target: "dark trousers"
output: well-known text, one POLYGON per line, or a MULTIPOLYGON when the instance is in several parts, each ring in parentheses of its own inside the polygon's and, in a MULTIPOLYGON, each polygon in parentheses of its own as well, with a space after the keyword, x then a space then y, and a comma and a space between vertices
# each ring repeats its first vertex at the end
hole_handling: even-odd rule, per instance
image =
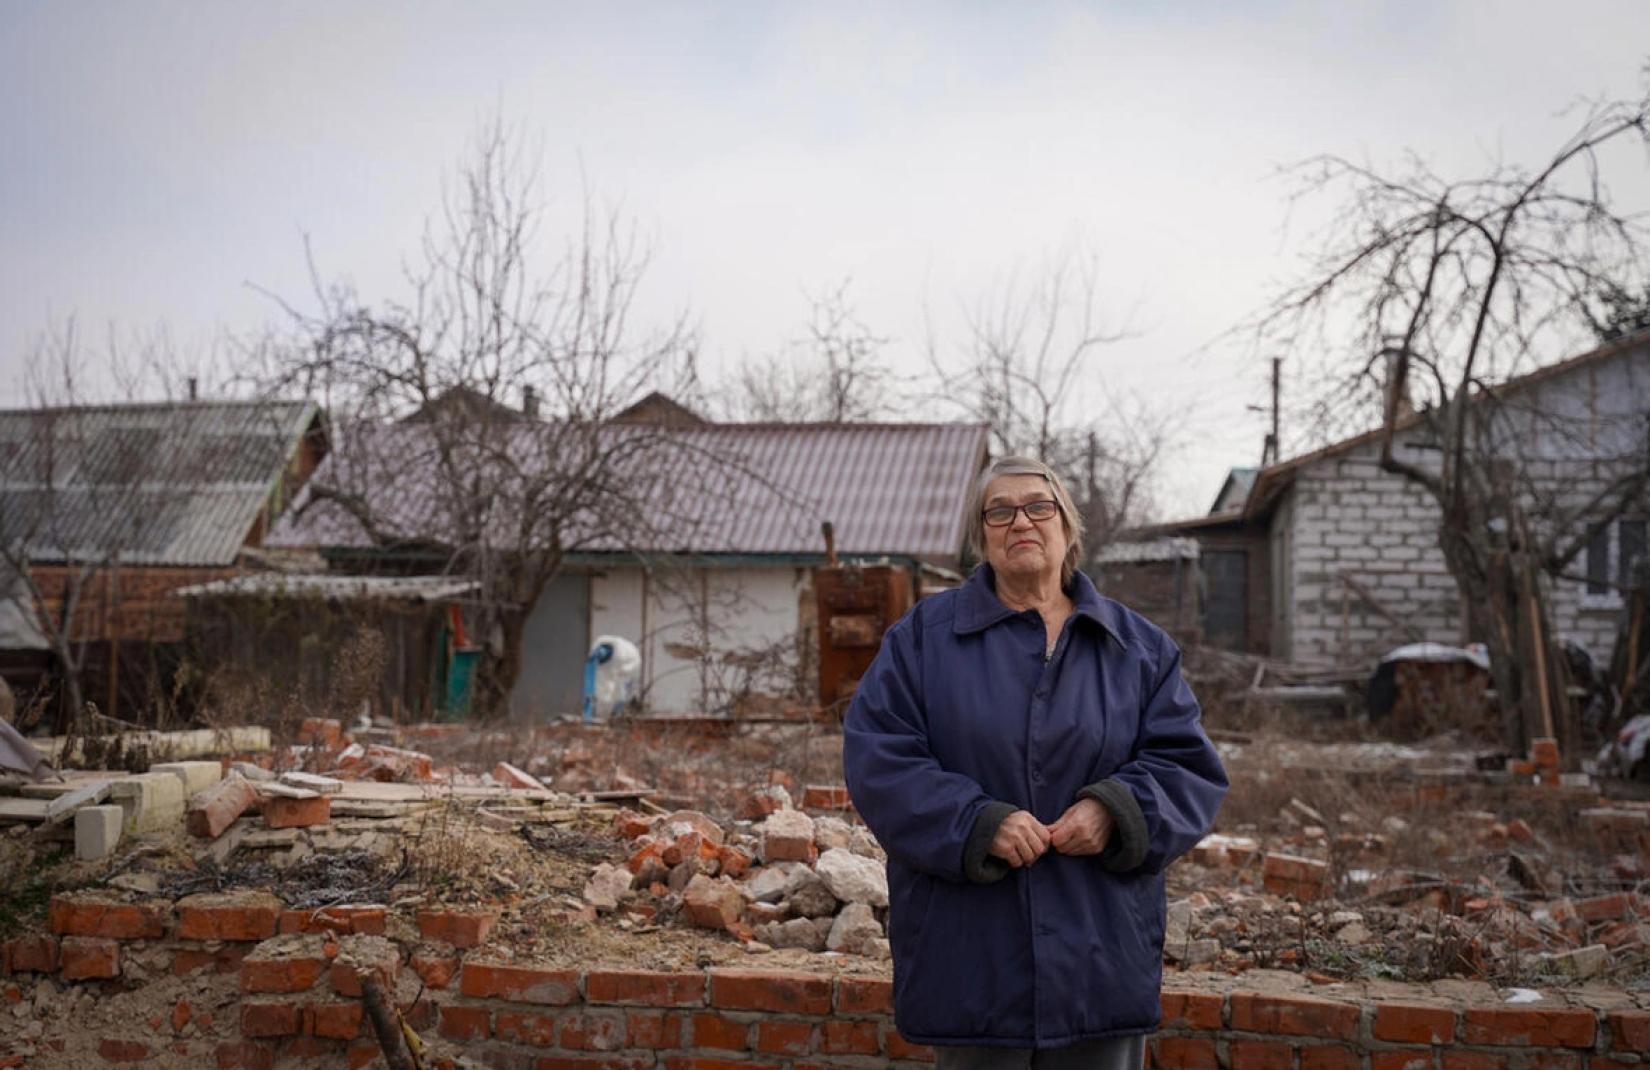
POLYGON ((1038 1050, 1026 1048, 964 1046, 935 1046, 935 1070, 1141 1070, 1144 1062, 1146 1036, 1138 1035, 1087 1042, 1050 1050, 1038 1050))

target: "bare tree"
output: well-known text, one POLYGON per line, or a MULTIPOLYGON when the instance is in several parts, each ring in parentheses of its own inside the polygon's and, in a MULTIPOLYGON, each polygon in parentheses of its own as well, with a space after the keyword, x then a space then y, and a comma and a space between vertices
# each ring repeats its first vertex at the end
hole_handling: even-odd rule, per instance
POLYGON ((806 336, 772 357, 744 360, 734 372, 724 407, 736 419, 778 422, 848 422, 887 419, 902 409, 901 383, 884 361, 883 352, 890 340, 872 331, 858 316, 849 298, 849 281, 845 281, 834 290, 810 300, 810 315, 806 336))
POLYGON ((318 307, 311 312, 282 301, 297 334, 265 345, 266 378, 324 396, 335 421, 331 457, 298 504, 301 524, 322 543, 357 544, 380 556, 412 553, 444 570, 480 579, 497 643, 479 678, 480 709, 502 710, 519 674, 527 615, 574 551, 646 551, 661 542, 652 518, 671 515, 675 537, 710 511, 718 467, 687 438, 659 425, 615 421, 648 387, 675 390, 694 384, 692 343, 680 319, 659 331, 639 332, 631 319, 650 255, 631 224, 585 199, 583 225, 557 252, 543 253, 535 173, 497 121, 486 126, 405 273, 408 293, 401 299, 368 303, 347 286, 315 284, 318 307))
POLYGON ((1596 533, 1645 492, 1650 465, 1645 414, 1619 398, 1602 398, 1580 412, 1533 386, 1509 390, 1501 385, 1588 340, 1611 295, 1641 292, 1645 281, 1642 221, 1614 206, 1604 175, 1615 164, 1642 183, 1644 162, 1630 159, 1635 147, 1650 144, 1650 99, 1591 106, 1569 138, 1534 169, 1502 163, 1468 179, 1446 180, 1418 159, 1396 174, 1328 156, 1297 168, 1303 194, 1328 199, 1334 209, 1301 284, 1284 292, 1258 319, 1257 335, 1267 354, 1290 352, 1318 375, 1318 424, 1333 429, 1379 421, 1381 467, 1425 491, 1439 505, 1439 549, 1461 592, 1470 634, 1488 644, 1507 744, 1519 748, 1530 736, 1557 733, 1569 744, 1575 727, 1556 714, 1567 707, 1544 579, 1562 572, 1596 533))
POLYGON ((1106 388, 1098 362, 1104 348, 1128 336, 1128 332, 1108 326, 1100 315, 1098 257, 1073 246, 1028 283, 1012 275, 968 310, 964 342, 948 353, 930 336, 929 363, 938 397, 967 418, 989 424, 996 452, 1034 456, 1053 466, 1077 492, 1090 534, 1090 554, 1102 548, 1117 532, 1142 522, 1151 507, 1151 489, 1168 438, 1165 417, 1141 399, 1106 388))

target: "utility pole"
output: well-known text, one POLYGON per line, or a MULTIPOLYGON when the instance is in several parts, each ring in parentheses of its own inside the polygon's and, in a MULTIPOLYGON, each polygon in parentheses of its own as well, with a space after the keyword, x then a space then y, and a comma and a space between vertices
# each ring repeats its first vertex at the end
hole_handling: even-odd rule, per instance
MULTIPOLYGON (((1271 379, 1270 430, 1264 440, 1261 464, 1263 468, 1278 463, 1280 444, 1280 420, 1281 358, 1272 358, 1271 379)), ((1257 411, 1258 407, 1250 406, 1250 411, 1257 411)))

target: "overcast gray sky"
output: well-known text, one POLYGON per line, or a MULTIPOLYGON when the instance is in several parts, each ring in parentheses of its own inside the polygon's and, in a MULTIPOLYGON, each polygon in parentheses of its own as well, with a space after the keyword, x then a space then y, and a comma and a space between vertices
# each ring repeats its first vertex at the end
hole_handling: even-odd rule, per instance
POLYGON ((1491 158, 1536 159, 1574 125, 1560 110, 1580 97, 1634 94, 1650 47, 1650 4, 1644 0, 1358 3, 700 3, 9 3, 0 6, 0 404, 18 404, 30 338, 69 313, 87 330, 143 331, 165 323, 182 351, 203 352, 227 332, 253 332, 276 312, 248 283, 302 299, 306 234, 326 275, 350 278, 366 296, 395 294, 399 267, 481 119, 496 112, 539 142, 552 225, 577 209, 583 183, 633 214, 658 247, 642 312, 658 319, 685 309, 700 329, 707 366, 774 351, 800 335, 812 293, 851 279, 853 304, 908 368, 920 364, 926 308, 942 345, 958 335, 959 308, 1017 268, 1024 273, 1078 239, 1102 257, 1104 309, 1137 332, 1096 360, 1095 381, 1172 407, 1180 443, 1163 486, 1168 512, 1204 511, 1228 466, 1256 461, 1264 428, 1265 362, 1236 344, 1207 344, 1256 307, 1298 253, 1275 168, 1322 151, 1389 163, 1412 149, 1448 172, 1470 173, 1491 158))

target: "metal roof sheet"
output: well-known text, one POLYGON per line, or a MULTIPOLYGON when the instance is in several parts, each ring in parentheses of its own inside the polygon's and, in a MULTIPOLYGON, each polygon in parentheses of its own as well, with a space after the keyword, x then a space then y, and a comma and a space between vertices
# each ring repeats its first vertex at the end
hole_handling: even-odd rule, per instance
MULTIPOLYGON (((940 563, 955 562, 963 544, 965 503, 973 479, 986 458, 987 428, 976 424, 716 424, 688 428, 604 427, 604 467, 579 477, 647 485, 637 517, 598 517, 592 506, 582 529, 564 534, 563 549, 674 554, 814 555, 823 552, 821 521, 832 521, 839 554, 912 556, 940 563), (616 443, 635 445, 610 459, 616 443)), ((365 549, 375 544, 362 524, 336 500, 324 500, 327 488, 358 498, 381 535, 442 544, 452 538, 454 510, 473 508, 479 496, 455 493, 436 476, 443 455, 429 427, 377 424, 333 431, 332 452, 266 541, 270 546, 365 549)), ((514 424, 487 431, 509 440, 461 472, 476 472, 475 464, 496 469, 485 485, 531 493, 581 470, 579 452, 589 449, 590 435, 570 435, 554 424, 514 424)), ((494 496, 486 528, 512 540, 516 518, 508 502, 513 490, 494 496)))
POLYGON ((474 592, 481 586, 478 581, 446 576, 358 576, 329 573, 313 574, 256 573, 180 588, 174 593, 187 598, 230 597, 257 597, 322 598, 348 601, 407 599, 418 601, 445 601, 474 592))
POLYGON ((218 566, 231 565, 300 439, 319 413, 314 403, 245 401, 144 404, 0 411, 0 539, 24 543, 36 561, 101 558, 118 551, 122 563, 140 565, 218 566))

